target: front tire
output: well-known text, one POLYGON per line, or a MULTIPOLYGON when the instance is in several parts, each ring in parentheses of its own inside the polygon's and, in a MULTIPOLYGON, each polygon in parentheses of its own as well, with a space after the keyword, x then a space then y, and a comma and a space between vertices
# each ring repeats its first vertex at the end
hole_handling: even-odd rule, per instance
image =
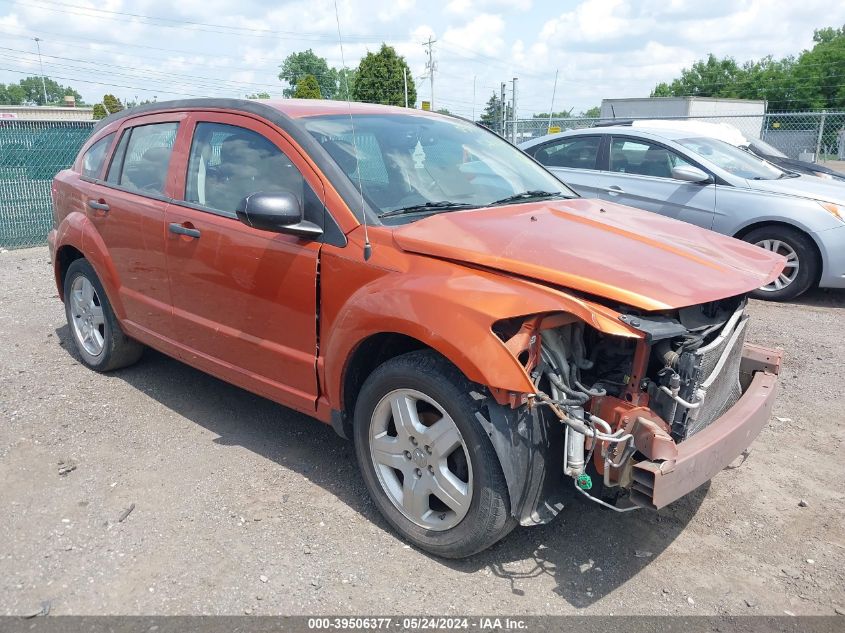
POLYGON ((434 352, 420 351, 390 359, 374 371, 365 382, 358 397, 354 419, 355 452, 365 483, 374 502, 384 517, 401 536, 427 552, 447 558, 463 558, 487 548, 505 536, 517 524, 512 517, 506 482, 492 444, 475 417, 484 403, 472 397, 470 392, 481 393, 483 389, 467 380, 453 365, 434 352))
POLYGON ((786 266, 780 275, 771 283, 754 291, 751 296, 758 299, 776 301, 786 301, 798 297, 814 285, 818 276, 820 264, 814 243, 811 238, 799 230, 779 225, 770 225, 755 229, 744 236, 743 240, 784 256, 788 259, 786 266))
POLYGON ((66 316, 72 339, 84 364, 90 368, 100 372, 106 372, 133 364, 140 358, 143 352, 143 346, 125 335, 120 327, 101 283, 93 268, 87 260, 83 258, 72 262, 68 268, 64 282, 64 297, 66 316))

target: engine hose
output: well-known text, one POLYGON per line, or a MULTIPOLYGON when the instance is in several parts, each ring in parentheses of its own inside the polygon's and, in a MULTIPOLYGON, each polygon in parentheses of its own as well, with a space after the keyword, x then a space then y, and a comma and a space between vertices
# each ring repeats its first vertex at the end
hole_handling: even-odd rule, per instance
POLYGON ((588 388, 579 382, 577 369, 574 365, 571 369, 570 377, 573 384, 579 389, 583 392, 587 394, 591 397, 600 397, 605 396, 607 392, 603 389, 593 390, 588 388))
POLYGON ((573 390, 566 385, 558 376, 551 372, 547 372, 546 375, 552 384, 559 390, 571 398, 563 401, 559 401, 559 403, 574 406, 585 404, 590 398, 590 395, 573 390))

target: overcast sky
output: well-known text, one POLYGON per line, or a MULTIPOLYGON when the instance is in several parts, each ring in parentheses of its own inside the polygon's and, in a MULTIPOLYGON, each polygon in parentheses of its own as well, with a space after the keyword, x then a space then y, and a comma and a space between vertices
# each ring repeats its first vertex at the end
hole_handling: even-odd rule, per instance
MULTIPOLYGON (((560 71, 554 110, 574 108, 576 113, 600 103, 602 98, 647 96, 657 82, 672 79, 684 67, 711 52, 744 60, 771 54, 778 57, 811 47, 813 29, 845 24, 845 3, 828 0, 574 0, 553 2, 537 0, 337 0, 346 62, 352 68, 367 50, 376 50, 384 40, 407 58, 417 84, 418 101, 430 98, 423 43, 431 35, 436 41, 435 105, 466 116, 478 115, 492 92, 504 81, 519 77, 518 113, 525 116, 550 109, 555 71, 560 71)), ((40 36, 45 74, 78 90, 88 102, 98 102, 107 91, 123 99, 156 97, 161 100, 183 96, 241 96, 262 90, 281 98, 282 83, 277 80, 278 64, 290 53, 311 47, 336 67, 341 65, 333 0, 179 0, 97 0, 0 0, 0 82, 15 82, 26 75, 39 73, 33 37, 40 36)))

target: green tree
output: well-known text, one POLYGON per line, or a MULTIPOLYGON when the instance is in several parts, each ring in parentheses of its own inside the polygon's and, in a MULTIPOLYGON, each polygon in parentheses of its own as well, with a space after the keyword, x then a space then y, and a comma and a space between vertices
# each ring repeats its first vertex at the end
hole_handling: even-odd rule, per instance
POLYGON ((259 93, 254 93, 246 96, 246 98, 251 100, 266 99, 272 98, 268 92, 257 92, 259 93))
POLYGON ((777 61, 771 55, 756 61, 746 62, 742 67, 742 76, 738 79, 731 96, 748 99, 765 99, 768 103, 768 109, 772 111, 811 107, 799 84, 795 71, 795 59, 791 56, 777 61))
POLYGON ((102 103, 98 103, 93 106, 93 119, 98 120, 105 118, 108 114, 105 108, 102 103))
POLYGON ((355 100, 360 101, 390 105, 403 106, 405 101, 403 68, 407 75, 408 104, 412 107, 416 102, 416 90, 412 75, 405 59, 397 54, 394 48, 383 43, 378 53, 368 53, 360 62, 352 93, 355 100))
POLYGON ((812 108, 840 109, 845 107, 845 26, 838 28, 826 28, 815 31, 813 39, 815 43, 812 49, 801 53, 795 65, 794 72, 801 106, 812 108))
POLYGON ((355 82, 357 78, 357 69, 352 69, 345 68, 337 70, 338 83, 337 81, 337 91, 334 98, 341 100, 351 100, 353 94, 355 82))
POLYGON ((310 49, 301 52, 293 53, 286 58, 280 67, 281 71, 277 77, 282 81, 287 82, 289 87, 284 89, 283 94, 288 98, 293 96, 298 82, 306 75, 311 75, 315 77, 319 85, 319 91, 323 98, 332 99, 337 91, 338 77, 338 70, 329 67, 326 59, 318 56, 310 49))
POLYGON ((138 100, 137 96, 135 99, 129 100, 125 103, 125 108, 129 108, 138 107, 138 106, 152 103, 156 102, 154 100, 146 99, 138 100))
MULTIPOLYGON (((501 100, 497 94, 493 93, 486 104, 478 122, 482 125, 498 133, 501 131, 502 108, 502 104, 501 100)), ((512 111, 512 107, 508 106, 506 116, 510 118, 512 111)))
POLYGON ((320 85, 314 76, 309 74, 300 78, 296 85, 293 95, 294 98, 307 99, 321 99, 320 85))
POLYGON ((125 108, 118 98, 112 94, 105 94, 102 100, 102 104, 107 112, 111 114, 122 111, 125 108))
POLYGON ((700 60, 694 63, 691 68, 682 70, 680 77, 674 80, 669 84, 663 83, 658 84, 652 92, 651 97, 670 96, 732 97, 736 96, 736 84, 743 74, 743 70, 739 67, 734 59, 729 57, 719 59, 709 53, 707 60, 700 60))
POLYGON ((587 118, 599 118, 601 115, 601 106, 594 106, 582 112, 580 116, 587 118))
POLYGON ((761 59, 748 61, 740 66, 731 58, 718 59, 711 54, 704 60, 697 61, 691 68, 683 70, 679 78, 658 84, 650 94, 654 97, 679 96, 699 96, 756 99, 767 100, 769 111, 813 109, 845 109, 845 37, 845 26, 838 28, 828 27, 815 31, 813 48, 802 52, 798 57, 790 56, 779 59, 768 56, 761 59))
MULTIPOLYGON (((552 119, 558 119, 571 118, 573 109, 567 111, 565 110, 551 113, 552 119)), ((532 118, 539 119, 549 119, 549 113, 545 112, 543 113, 538 113, 534 114, 532 118)))
POLYGON ((0 84, 0 105, 22 105, 26 100, 26 93, 22 87, 18 84, 0 84))
POLYGON ((23 103, 34 103, 38 105, 45 105, 44 98, 44 90, 46 87, 47 97, 47 104, 63 104, 63 96, 73 96, 79 106, 83 103, 82 97, 77 91, 70 87, 66 86, 62 86, 55 81, 45 77, 42 87, 42 78, 39 76, 31 76, 24 79, 20 80, 19 85, 25 95, 23 103))

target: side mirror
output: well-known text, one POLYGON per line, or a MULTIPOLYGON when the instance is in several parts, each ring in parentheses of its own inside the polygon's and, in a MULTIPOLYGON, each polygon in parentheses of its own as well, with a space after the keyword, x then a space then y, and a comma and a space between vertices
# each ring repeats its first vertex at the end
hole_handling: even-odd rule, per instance
POLYGON ((253 193, 242 199, 236 210, 237 217, 243 223, 254 228, 280 233, 288 233, 307 238, 315 239, 323 233, 322 229, 317 225, 302 218, 302 210, 299 200, 293 193, 285 191, 277 193, 253 193))
POLYGON ((673 179, 694 183, 701 183, 710 182, 710 175, 698 168, 690 165, 681 165, 672 168, 671 175, 673 179))

